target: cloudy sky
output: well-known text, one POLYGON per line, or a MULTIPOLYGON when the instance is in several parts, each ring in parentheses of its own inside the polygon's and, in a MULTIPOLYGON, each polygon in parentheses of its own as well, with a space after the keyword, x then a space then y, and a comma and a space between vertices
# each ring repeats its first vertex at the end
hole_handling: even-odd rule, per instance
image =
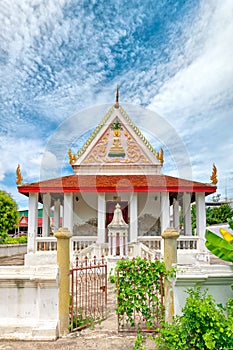
POLYGON ((176 169, 182 167, 183 154, 190 161, 193 179, 208 183, 214 161, 217 165, 219 181, 218 192, 223 196, 233 196, 233 14, 233 0, 149 0, 115 1, 37 0, 0 0, 0 188, 12 193, 21 208, 27 206, 27 201, 22 195, 18 195, 15 180, 15 170, 19 162, 25 182, 37 181, 45 175, 50 177, 71 173, 66 154, 69 147, 76 151, 90 132, 113 104, 116 86, 120 86, 120 102, 130 116, 148 136, 160 140, 165 150, 165 160, 164 173, 175 175, 176 169), (178 155, 173 153, 179 141, 184 150, 178 155), (168 127, 167 138, 160 135, 162 125, 168 127), (156 123, 152 113, 160 116, 160 123, 156 123), (137 112, 136 106, 142 107, 137 112))

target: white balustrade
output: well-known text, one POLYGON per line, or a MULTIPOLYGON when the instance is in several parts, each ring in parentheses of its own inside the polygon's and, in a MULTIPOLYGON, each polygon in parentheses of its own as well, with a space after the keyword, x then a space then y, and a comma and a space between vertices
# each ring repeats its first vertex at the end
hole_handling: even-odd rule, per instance
POLYGON ((57 239, 54 237, 37 237, 36 239, 36 243, 37 251, 56 251, 57 249, 57 239))
MULTIPOLYGON (((178 240, 177 241, 177 249, 182 250, 197 250, 197 243, 199 239, 199 237, 197 236, 179 236, 178 240)), ((161 236, 140 236, 139 238, 138 236, 138 241, 142 243, 148 247, 148 248, 153 249, 159 251, 161 250, 161 243, 162 239, 161 236)))

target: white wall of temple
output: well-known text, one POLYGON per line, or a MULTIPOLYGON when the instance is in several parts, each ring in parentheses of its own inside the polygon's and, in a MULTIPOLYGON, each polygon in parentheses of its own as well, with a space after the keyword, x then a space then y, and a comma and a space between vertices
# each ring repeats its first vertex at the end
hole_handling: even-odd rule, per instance
POLYGON ((74 227, 73 234, 82 236, 87 235, 97 235, 97 229, 98 207, 98 199, 96 193, 78 193, 74 195, 74 223, 73 221, 74 227))
POLYGON ((160 221, 159 219, 161 210, 160 203, 160 198, 161 194, 153 192, 154 193, 138 193, 138 235, 159 235, 160 233, 160 221))

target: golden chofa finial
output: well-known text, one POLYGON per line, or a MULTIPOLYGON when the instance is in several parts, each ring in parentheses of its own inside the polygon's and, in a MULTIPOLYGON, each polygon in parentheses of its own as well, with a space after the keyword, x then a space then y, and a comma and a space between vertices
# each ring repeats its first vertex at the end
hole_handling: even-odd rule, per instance
POLYGON ((119 91, 118 86, 117 84, 116 95, 116 99, 114 107, 117 108, 119 108, 119 91))
POLYGON ((68 150, 69 162, 71 166, 74 160, 75 162, 77 160, 77 156, 74 154, 72 154, 71 149, 68 150))
POLYGON ((159 154, 157 151, 156 157, 160 162, 162 165, 164 162, 164 152, 162 148, 161 147, 159 154))
POLYGON ((18 186, 22 185, 23 178, 21 174, 20 165, 19 163, 16 169, 16 183, 18 186))
POLYGON ((213 162, 213 167, 211 176, 210 177, 211 182, 212 180, 211 184, 216 185, 218 183, 217 174, 217 169, 214 163, 213 162))

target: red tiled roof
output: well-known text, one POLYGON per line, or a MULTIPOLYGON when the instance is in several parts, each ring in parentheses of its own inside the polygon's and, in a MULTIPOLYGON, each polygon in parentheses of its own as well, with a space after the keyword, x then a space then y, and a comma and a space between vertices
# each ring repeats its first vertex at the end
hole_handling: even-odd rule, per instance
POLYGON ((216 190, 216 186, 208 184, 186 180, 164 175, 96 175, 98 176, 90 175, 70 175, 64 177, 28 184, 24 184, 18 187, 18 192, 26 194, 33 192, 44 193, 49 192, 53 193, 70 192, 197 192, 214 193, 216 190))

